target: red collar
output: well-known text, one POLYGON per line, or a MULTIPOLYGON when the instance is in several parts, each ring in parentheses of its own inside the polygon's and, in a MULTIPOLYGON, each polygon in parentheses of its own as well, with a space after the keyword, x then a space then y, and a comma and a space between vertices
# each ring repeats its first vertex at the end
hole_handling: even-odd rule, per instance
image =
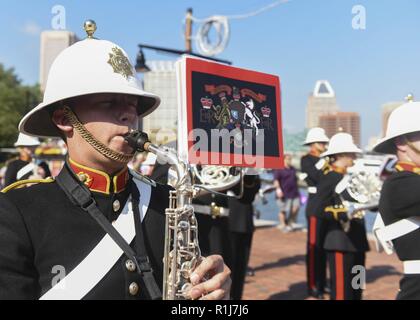
POLYGON ((400 172, 403 171, 414 172, 412 173, 420 174, 420 167, 416 166, 414 163, 408 162, 400 161, 396 163, 395 169, 400 172))
POLYGON ((308 154, 319 158, 321 153, 315 150, 310 150, 308 154))
POLYGON ((127 167, 111 177, 106 173, 99 170, 87 167, 80 164, 69 158, 69 164, 71 168, 77 177, 92 191, 108 194, 112 191, 114 193, 118 193, 124 190, 127 184, 129 177, 128 169, 127 167))

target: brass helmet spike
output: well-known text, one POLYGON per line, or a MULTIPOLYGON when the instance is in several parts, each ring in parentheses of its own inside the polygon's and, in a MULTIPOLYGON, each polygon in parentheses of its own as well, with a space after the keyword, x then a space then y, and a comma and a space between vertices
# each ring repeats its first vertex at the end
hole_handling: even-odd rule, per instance
POLYGON ((91 19, 84 21, 84 29, 87 34, 87 38, 89 39, 93 39, 94 38, 93 35, 97 29, 96 22, 93 20, 89 20, 91 19))
POLYGON ((412 93, 409 93, 405 98, 406 101, 408 102, 412 102, 414 101, 414 97, 412 93))

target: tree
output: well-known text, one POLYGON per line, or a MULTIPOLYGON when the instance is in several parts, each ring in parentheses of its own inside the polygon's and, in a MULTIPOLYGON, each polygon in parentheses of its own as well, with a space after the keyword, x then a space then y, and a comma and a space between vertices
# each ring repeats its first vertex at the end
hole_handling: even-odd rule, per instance
POLYGON ((38 85, 30 86, 26 86, 22 85, 20 80, 15 73, 13 68, 7 69, 0 63, 0 147, 11 147, 16 140, 18 133, 18 124, 22 117, 32 108, 39 103, 41 97, 40 90, 38 85))

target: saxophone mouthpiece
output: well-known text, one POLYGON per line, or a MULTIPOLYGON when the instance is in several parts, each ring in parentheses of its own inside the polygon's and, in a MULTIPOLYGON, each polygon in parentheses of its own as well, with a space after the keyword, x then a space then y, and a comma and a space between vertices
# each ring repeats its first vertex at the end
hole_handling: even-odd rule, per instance
POLYGON ((126 140, 130 147, 137 151, 141 152, 148 151, 148 148, 151 143, 149 139, 147 134, 141 131, 136 130, 132 130, 124 136, 125 141, 126 140))

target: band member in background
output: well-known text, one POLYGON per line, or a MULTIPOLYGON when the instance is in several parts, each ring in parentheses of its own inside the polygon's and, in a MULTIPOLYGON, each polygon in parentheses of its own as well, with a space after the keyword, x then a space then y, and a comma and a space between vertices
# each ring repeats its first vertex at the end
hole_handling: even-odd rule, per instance
MULTIPOLYGON (((233 269, 233 254, 230 236, 229 221, 229 217, 231 210, 228 204, 228 198, 223 195, 207 194, 194 198, 192 202, 199 229, 199 243, 202 255, 206 256, 214 254, 221 255, 229 268, 233 269)), ((169 164, 161 164, 157 161, 151 177, 153 180, 162 184, 171 184, 171 180, 172 174, 177 174, 171 172, 169 164)), ((233 215, 242 215, 242 212, 234 212, 233 215)))
POLYGON ((379 207, 379 211, 385 225, 377 231, 377 235, 385 238, 385 242, 392 240, 393 246, 399 258, 404 264, 404 275, 400 283, 400 289, 396 299, 420 299, 420 253, 419 249, 420 237, 420 161, 420 102, 408 102, 393 111, 389 118, 386 136, 374 147, 374 151, 396 155, 398 159, 394 173, 386 179, 382 187, 379 207))
MULTIPOLYGON (((229 220, 230 238, 232 250, 232 276, 231 298, 234 300, 241 300, 250 253, 254 228, 254 214, 253 201, 261 186, 259 175, 244 175, 244 188, 242 198, 229 197, 229 211, 230 209, 229 220)), ((236 195, 240 195, 240 183, 227 193, 232 196, 236 195)))
POLYGON ((27 179, 34 174, 35 165, 33 162, 33 157, 35 150, 40 144, 40 142, 38 138, 33 137, 20 133, 17 140, 14 145, 18 149, 19 153, 19 158, 9 163, 5 175, 5 187, 19 180, 27 179))
POLYGON ((229 217, 230 211, 228 205, 228 198, 224 196, 212 194, 206 194, 193 199, 193 205, 197 220, 199 233, 199 242, 202 253, 204 256, 217 254, 223 257, 225 263, 232 269, 232 250, 230 241, 229 222, 229 217))
POLYGON ((292 165, 292 156, 288 153, 284 157, 285 168, 281 169, 273 170, 274 184, 278 206, 279 206, 279 228, 285 232, 291 231, 298 226, 296 222, 300 206, 300 195, 298 185, 296 170, 292 165))
POLYGON ((345 133, 338 133, 330 139, 328 151, 324 152, 321 157, 329 157, 329 166, 324 169, 317 188, 317 192, 314 198, 314 204, 313 208, 318 217, 324 218, 328 220, 327 230, 324 242, 324 248, 327 253, 327 257, 329 264, 331 287, 331 300, 360 300, 362 297, 362 287, 352 287, 353 269, 354 266, 365 266, 365 252, 369 250, 365 227, 364 223, 364 219, 349 219, 348 210, 342 202, 345 200, 356 202, 349 194, 346 190, 348 185, 348 180, 345 176, 347 169, 353 165, 357 154, 362 152, 353 142, 352 135, 345 133))
POLYGON ((304 145, 309 146, 309 152, 301 158, 301 170, 308 188, 308 199, 306 209, 307 226, 308 231, 307 236, 307 250, 306 255, 307 277, 308 294, 318 299, 322 299, 325 288, 326 280, 326 253, 323 248, 327 225, 325 220, 317 217, 313 208, 315 206, 314 199, 325 162, 325 160, 320 158, 320 154, 326 151, 326 147, 329 140, 325 133, 324 129, 320 128, 313 128, 308 131, 304 145))
MULTIPOLYGON (((61 52, 51 66, 43 102, 29 112, 19 123, 19 131, 36 136, 61 137, 66 141, 69 157, 56 179, 48 179, 38 184, 25 188, 16 189, 0 194, 0 299, 159 299, 161 295, 165 229, 165 210, 169 204, 169 187, 156 184, 145 178, 138 178, 126 166, 135 154, 124 137, 138 126, 139 117, 147 115, 159 106, 160 100, 156 95, 143 91, 125 52, 114 43, 92 37, 96 27, 93 21, 88 21, 85 25, 89 38, 78 42, 61 52), (58 285, 65 280, 65 286, 58 285)), ((219 255, 204 258, 190 276, 191 288, 188 293, 192 299, 228 299, 230 295, 230 272, 219 255)))

